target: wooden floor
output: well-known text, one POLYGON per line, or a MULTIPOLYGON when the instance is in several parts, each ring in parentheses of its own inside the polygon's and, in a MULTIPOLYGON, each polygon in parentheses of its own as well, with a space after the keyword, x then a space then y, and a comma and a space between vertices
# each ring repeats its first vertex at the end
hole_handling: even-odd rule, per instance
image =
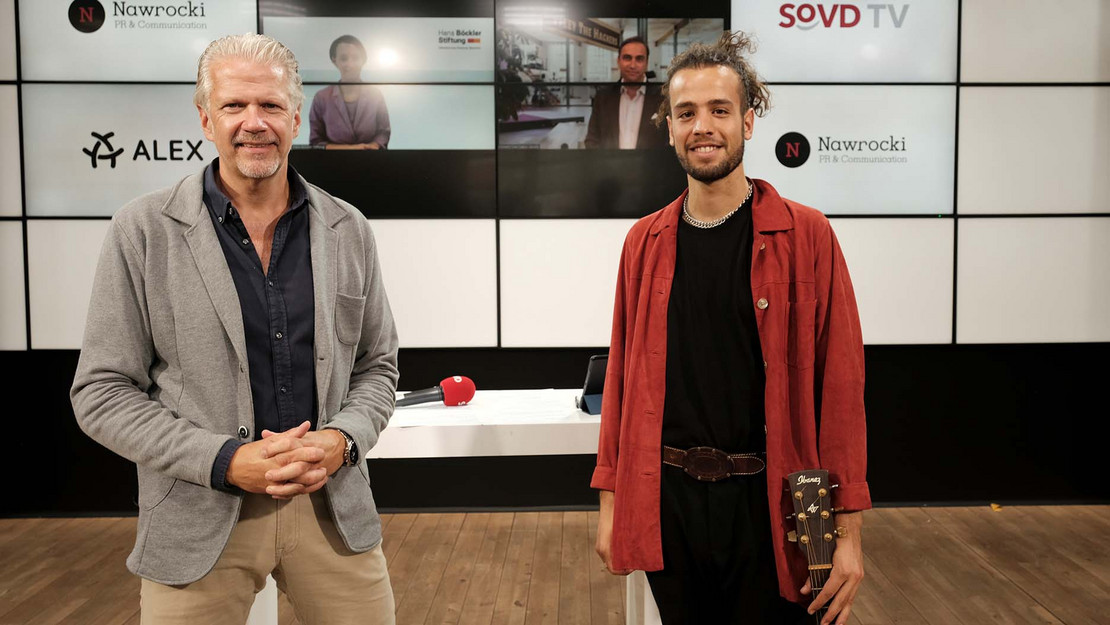
MULTIPOLYGON (((866 512, 864 534, 866 578, 854 608, 854 624, 1110 624, 1110 506, 1062 506, 1058 507, 950 508, 886 508, 866 512)), ((384 545, 397 600, 399 625, 438 624, 573 624, 616 625, 623 622, 623 580, 605 574, 592 550, 596 512, 404 514, 383 516, 384 545)), ((99 624, 138 623, 138 582, 123 566, 134 535, 135 518, 0 519, 0 624, 99 624)))

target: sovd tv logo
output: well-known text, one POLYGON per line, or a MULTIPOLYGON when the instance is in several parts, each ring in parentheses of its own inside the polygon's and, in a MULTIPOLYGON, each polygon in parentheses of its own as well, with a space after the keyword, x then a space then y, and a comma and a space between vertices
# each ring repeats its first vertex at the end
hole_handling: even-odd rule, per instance
MULTIPOLYGON (((778 25, 783 28, 797 27, 802 30, 810 30, 820 25, 826 28, 853 28, 860 24, 864 15, 860 8, 853 4, 796 4, 788 3, 780 6, 780 15, 784 18, 778 25)), ((894 28, 902 28, 910 5, 880 4, 868 4, 864 7, 871 12, 873 29, 885 26, 888 17, 894 28)))

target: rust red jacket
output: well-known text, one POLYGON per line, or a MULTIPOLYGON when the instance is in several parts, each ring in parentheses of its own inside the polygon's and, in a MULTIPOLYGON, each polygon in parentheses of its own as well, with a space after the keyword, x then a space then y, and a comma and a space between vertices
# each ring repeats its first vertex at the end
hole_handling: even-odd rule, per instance
MULTIPOLYGON (((770 184, 756 179, 752 212, 754 229, 751 280, 753 304, 766 369, 767 481, 780 594, 796 603, 802 600, 799 590, 808 577, 806 561, 797 546, 786 541, 793 506, 785 492, 785 476, 795 470, 821 468, 830 470, 834 506, 851 512, 871 508, 866 476, 863 344, 854 294, 842 252, 827 219, 819 211, 782 198, 770 184)), ((612 335, 603 401, 597 466, 591 481, 592 488, 614 491, 615 505, 611 554, 613 569, 659 570, 663 567, 660 529, 661 439, 665 388, 667 311, 676 257, 676 232, 685 193, 667 207, 638 221, 625 237, 617 282, 612 335)))

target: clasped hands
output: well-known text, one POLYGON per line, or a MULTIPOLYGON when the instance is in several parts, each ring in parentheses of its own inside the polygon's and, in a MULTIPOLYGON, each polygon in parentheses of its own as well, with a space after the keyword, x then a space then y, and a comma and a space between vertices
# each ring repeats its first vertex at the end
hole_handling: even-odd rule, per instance
POLYGON ((311 424, 306 421, 296 427, 285 432, 277 433, 267 430, 262 431, 262 440, 241 445, 231 459, 227 473, 227 481, 247 492, 268 494, 276 499, 290 499, 296 496, 315 492, 325 485, 329 476, 333 474, 342 466, 346 440, 341 433, 333 429, 310 431, 311 424))

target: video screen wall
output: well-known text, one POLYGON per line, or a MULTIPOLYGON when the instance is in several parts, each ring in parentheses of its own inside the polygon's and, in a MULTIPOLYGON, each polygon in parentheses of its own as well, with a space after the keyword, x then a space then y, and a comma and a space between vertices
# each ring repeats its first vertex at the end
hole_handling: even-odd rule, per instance
POLYGON ((383 269, 403 347, 605 347, 608 339, 617 256, 630 224, 674 200, 687 184, 670 144, 661 92, 670 59, 696 43, 711 43, 729 28, 753 34, 758 47, 750 60, 771 88, 771 107, 746 146, 745 171, 831 216, 853 274, 867 343, 947 343, 1110 340, 1110 282, 1087 270, 1090 250, 1110 249, 1110 125, 1110 42, 1095 28, 1110 11, 1110 0, 1070 0, 1066 12, 1051 3, 1027 3, 1014 12, 1003 2, 804 3, 763 0, 655 1, 427 0, 370 3, 359 0, 238 0, 134 3, 97 0, 0 1, 0 349, 74 349, 79 347, 89 283, 106 222, 123 203, 198 171, 217 155, 204 138, 192 99, 197 57, 210 41, 226 34, 261 31, 286 43, 299 59, 306 94, 290 163, 310 181, 360 208, 378 233, 383 269), (634 105, 635 122, 619 124, 622 97, 634 105))

